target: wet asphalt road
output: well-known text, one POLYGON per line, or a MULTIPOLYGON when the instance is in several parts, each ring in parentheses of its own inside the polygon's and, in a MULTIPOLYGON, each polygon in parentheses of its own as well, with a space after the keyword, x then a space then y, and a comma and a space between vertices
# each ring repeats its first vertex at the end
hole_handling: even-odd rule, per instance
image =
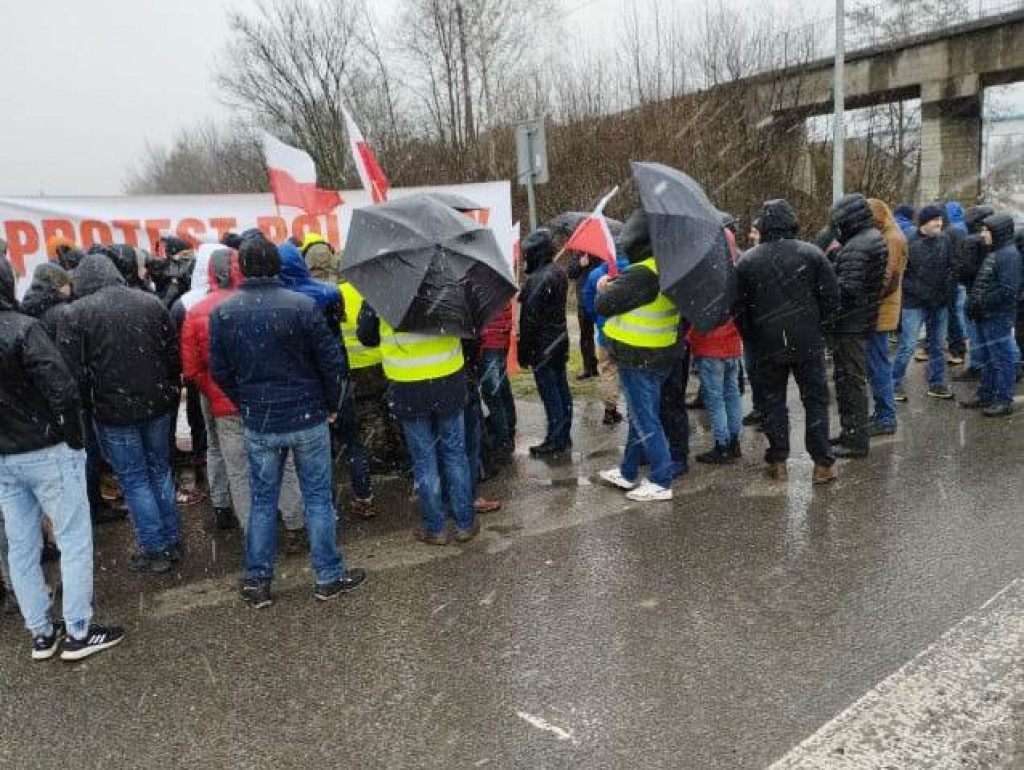
MULTIPOLYGON (((313 602, 307 563, 297 556, 282 561, 273 608, 253 613, 235 597, 240 536, 212 533, 205 509, 185 509, 190 554, 178 576, 138 578, 124 568, 131 538, 126 524, 103 528, 97 540, 98 618, 125 623, 131 636, 120 648, 78 665, 29 662, 26 633, 9 619, 0 620, 0 767, 766 768, 1024 572, 1024 415, 993 422, 945 403, 926 402, 920 385, 902 409, 900 435, 877 442, 868 461, 840 464, 841 479, 833 488, 812 490, 797 424, 788 486, 759 479, 764 437, 748 432, 741 466, 692 470, 671 504, 631 505, 618 493, 592 483, 597 471, 613 465, 621 435, 599 425, 599 405, 580 405, 573 460, 552 465, 530 461, 524 454, 541 416, 537 404, 522 403, 520 450, 512 477, 488 484, 487 493, 507 500, 506 510, 486 518, 484 536, 467 546, 432 549, 408 538, 414 515, 403 480, 378 489, 384 515, 373 522, 342 521, 347 559, 371 570, 366 588, 331 605, 313 602)), ((703 414, 692 414, 697 449, 708 444, 703 414)))

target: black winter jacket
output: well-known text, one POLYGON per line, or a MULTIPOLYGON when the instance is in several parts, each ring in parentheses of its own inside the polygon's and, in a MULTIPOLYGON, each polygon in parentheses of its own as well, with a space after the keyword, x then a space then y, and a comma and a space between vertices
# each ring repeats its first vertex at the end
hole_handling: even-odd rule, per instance
POLYGON ((10 264, 5 258, 0 258, 0 455, 12 455, 35 451, 64 442, 76 450, 82 447, 79 398, 76 385, 56 345, 47 334, 40 322, 17 311, 14 274, 10 264))
POLYGON ((518 359, 521 366, 534 368, 545 365, 565 366, 569 355, 569 342, 566 318, 566 306, 568 287, 568 279, 564 270, 553 263, 554 251, 549 234, 542 230, 531 234, 522 243, 528 278, 519 296, 521 305, 518 359))
POLYGON ((113 262, 102 254, 87 256, 77 270, 75 293, 80 297, 70 305, 58 336, 61 350, 78 382, 83 403, 101 424, 124 426, 145 422, 176 410, 179 404, 181 369, 178 342, 166 310, 157 298, 147 293, 128 288, 113 262))
POLYGON ((830 217, 833 230, 842 247, 833 253, 832 260, 839 289, 840 305, 829 329, 835 333, 866 334, 875 332, 888 255, 884 238, 874 225, 873 214, 867 201, 862 194, 853 194, 844 197, 834 206, 830 217))
POLYGON ((819 248, 791 237, 769 240, 744 254, 737 266, 737 295, 736 320, 744 340, 750 347, 756 359, 787 363, 801 362, 820 355, 824 348, 823 326, 832 320, 839 307, 839 291, 834 270, 819 248))
POLYGON ((69 307, 69 298, 62 294, 54 284, 44 283, 34 281, 30 286, 21 302, 21 310, 26 314, 39 320, 52 340, 56 341, 58 330, 69 307))
POLYGON ((987 247, 979 234, 972 234, 965 237, 961 242, 960 249, 955 255, 954 268, 954 279, 970 289, 988 253, 987 247))
MULTIPOLYGON (((465 406, 468 386, 465 368, 445 377, 409 383, 388 381, 388 396, 391 410, 397 419, 415 419, 433 415, 445 417, 462 410, 465 406)), ((378 347, 380 343, 380 324, 378 315, 368 302, 363 302, 357 320, 357 337, 365 347, 378 347)))
POLYGON ((941 308, 949 306, 952 293, 954 264, 952 243, 947 234, 941 232, 933 236, 923 236, 919 229, 910 240, 908 263, 903 282, 903 308, 941 308))
POLYGON ((1021 287, 1021 255, 1014 242, 1014 223, 1011 215, 997 214, 986 219, 985 224, 992 234, 993 242, 990 252, 979 270, 968 297, 968 313, 973 319, 984 319, 999 314, 1017 313, 1021 287))

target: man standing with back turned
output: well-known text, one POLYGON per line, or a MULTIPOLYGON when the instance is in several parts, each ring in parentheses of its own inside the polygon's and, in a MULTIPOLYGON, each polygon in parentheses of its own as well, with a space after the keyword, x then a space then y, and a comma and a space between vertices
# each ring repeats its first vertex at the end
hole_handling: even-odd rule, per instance
POLYGON ((331 446, 328 422, 335 419, 342 400, 345 372, 342 351, 314 300, 284 288, 278 279, 282 264, 278 249, 260 235, 250 235, 240 245, 240 265, 245 279, 237 293, 214 308, 210 317, 210 363, 214 381, 241 412, 250 464, 252 503, 247 534, 242 598, 258 609, 272 604, 270 585, 274 574, 277 546, 277 512, 285 457, 292 452, 306 508, 308 534, 315 580, 314 597, 325 601, 356 589, 367 577, 362 569, 347 570, 336 546, 331 446))

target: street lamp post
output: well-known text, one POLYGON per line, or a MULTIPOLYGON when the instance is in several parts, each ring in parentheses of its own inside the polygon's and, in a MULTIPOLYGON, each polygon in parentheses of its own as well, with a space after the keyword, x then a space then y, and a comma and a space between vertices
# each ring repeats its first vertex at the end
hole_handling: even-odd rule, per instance
POLYGON ((834 75, 833 166, 833 199, 836 203, 844 195, 845 159, 845 14, 844 0, 836 0, 836 19, 834 75))

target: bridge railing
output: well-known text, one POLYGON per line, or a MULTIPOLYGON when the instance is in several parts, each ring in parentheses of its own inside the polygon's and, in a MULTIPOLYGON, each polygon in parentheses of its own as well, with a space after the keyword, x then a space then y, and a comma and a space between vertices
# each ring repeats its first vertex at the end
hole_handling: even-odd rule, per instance
MULTIPOLYGON (((1018 12, 1024 12, 1024 0, 966 0, 960 3, 939 4, 939 8, 925 14, 902 3, 889 0, 885 2, 848 3, 846 13, 846 47, 848 54, 935 33, 954 27, 1018 12)), ((835 56, 835 15, 827 14, 800 25, 769 35, 763 45, 764 55, 757 65, 757 72, 765 72, 835 56)))

